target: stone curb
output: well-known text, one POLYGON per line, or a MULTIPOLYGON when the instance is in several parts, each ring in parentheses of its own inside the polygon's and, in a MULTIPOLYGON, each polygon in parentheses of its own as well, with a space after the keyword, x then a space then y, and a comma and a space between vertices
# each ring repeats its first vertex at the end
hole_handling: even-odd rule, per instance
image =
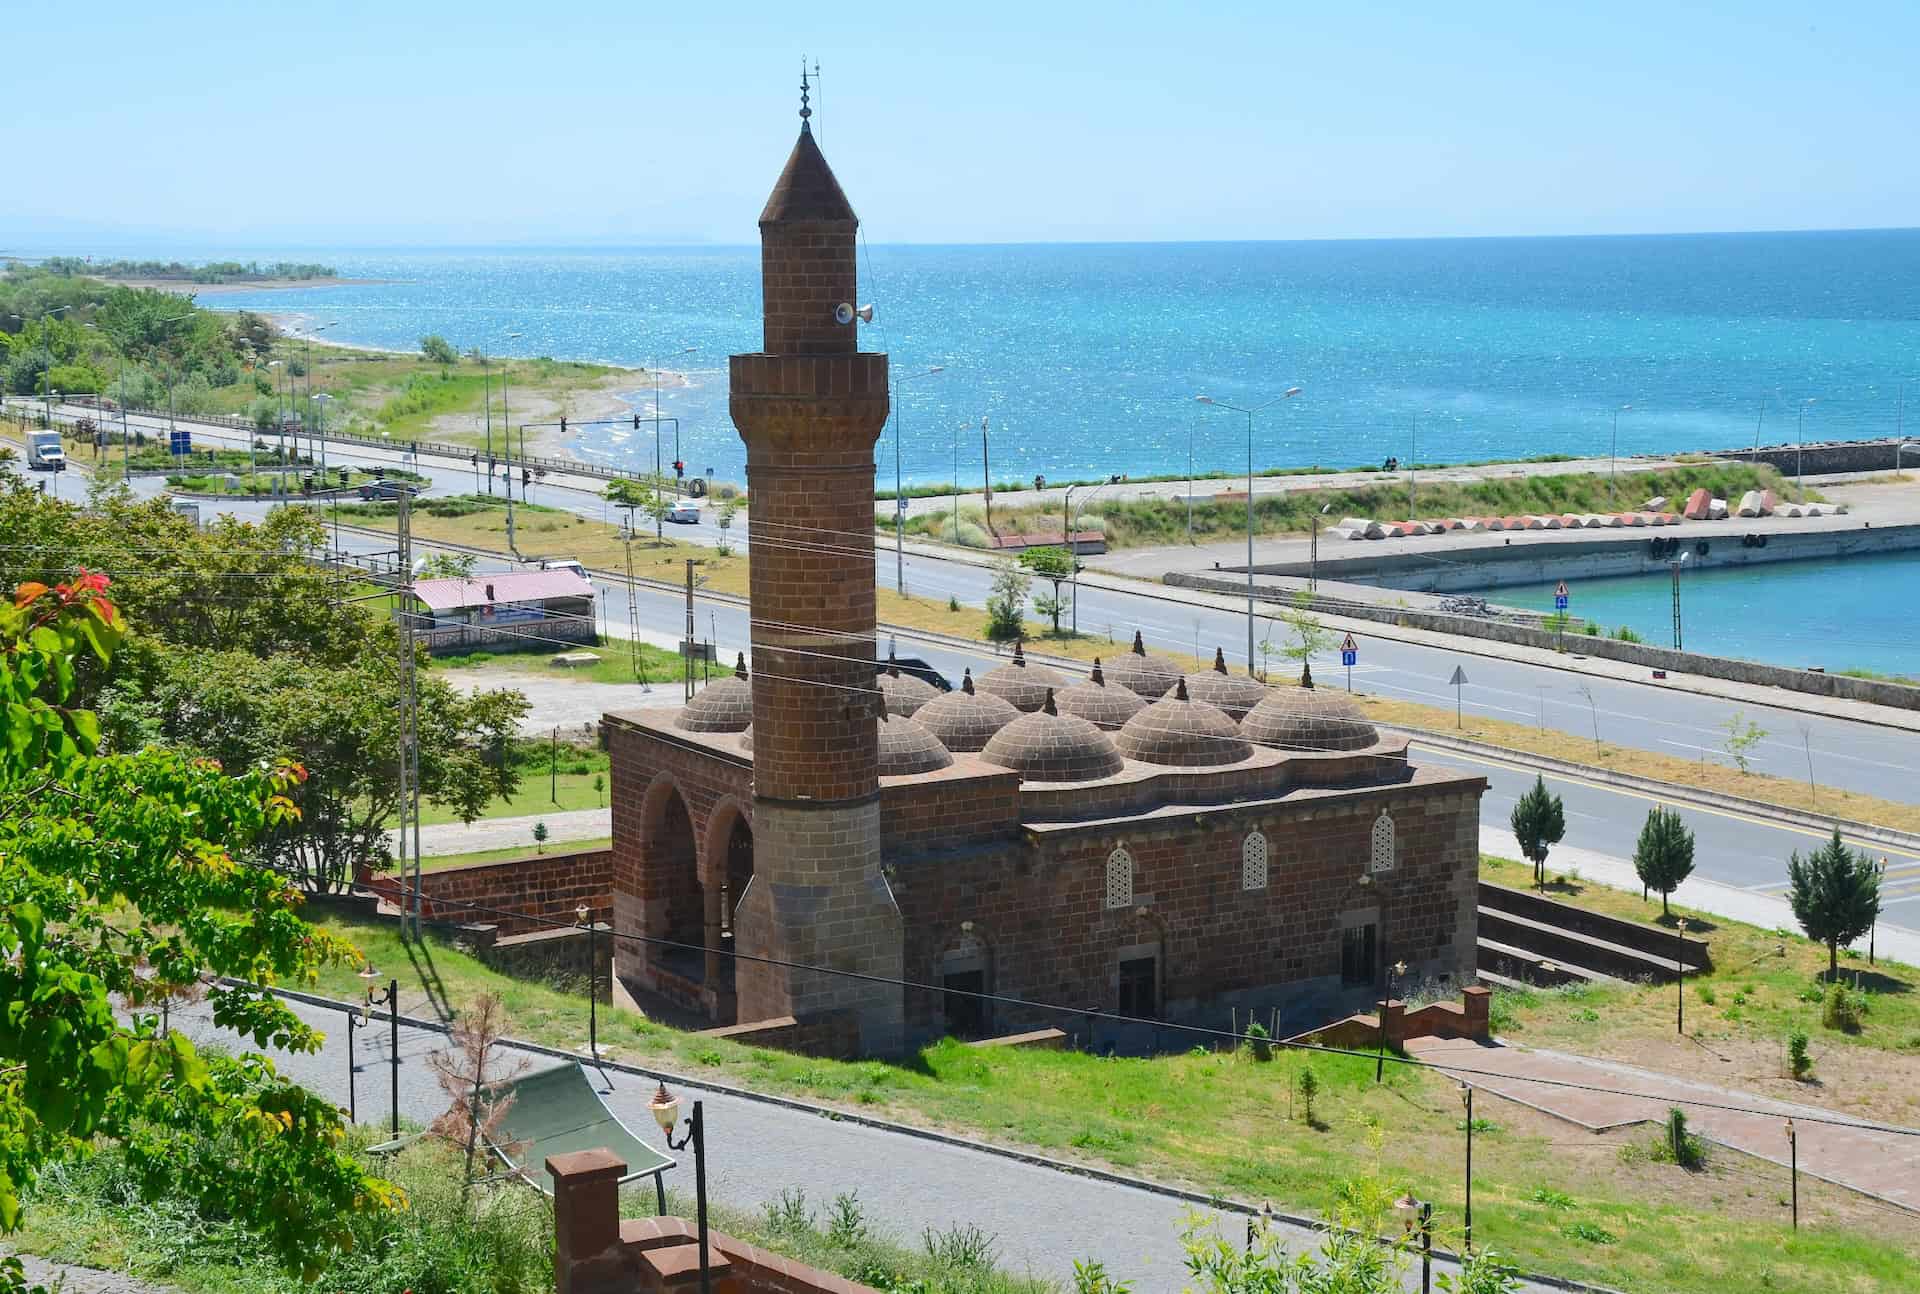
POLYGON ((1836 826, 1844 833, 1872 845, 1920 851, 1920 834, 1808 812, 1757 800, 1665 782, 1453 736, 1423 728, 1377 722, 1379 729, 1397 732, 1429 746, 1529 766, 1707 808, 1730 810, 1786 825, 1826 831, 1836 826))
MULTIPOLYGON (((932 1129, 880 1119, 786 1097, 607 1059, 593 1061, 581 1053, 503 1036, 495 1044, 557 1059, 594 1065, 658 1082, 669 1081, 679 1085, 928 1141, 1067 1174, 1110 1183, 1228 1213, 1257 1217, 1260 1209, 1240 1202, 1087 1165, 1077 1164, 932 1129)), ((1619 1294, 1611 1288, 1554 1276, 1521 1272, 1523 1280, 1578 1294, 1619 1294)), ((359 1005, 298 990, 275 987, 271 991, 277 996, 323 1009, 357 1012, 359 1005)), ((1274 1219, 1310 1231, 1329 1230, 1325 1220, 1275 1211, 1274 1219)), ((405 1026, 448 1035, 451 1027, 442 1022, 402 1014, 397 1019, 405 1026)), ((1459 1255, 1437 1247, 1431 1251, 1436 1258, 1458 1265, 1459 1255)), ((387 1016, 386 1012, 375 1012, 375 1020, 387 1016)))

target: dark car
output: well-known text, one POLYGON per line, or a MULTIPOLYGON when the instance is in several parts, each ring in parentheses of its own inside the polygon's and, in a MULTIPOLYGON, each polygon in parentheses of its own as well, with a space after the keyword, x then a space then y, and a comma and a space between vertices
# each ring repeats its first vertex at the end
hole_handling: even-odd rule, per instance
POLYGON ((883 660, 876 662, 876 674, 885 673, 891 666, 896 665, 902 674, 919 678, 943 693, 953 691, 953 685, 922 658, 899 658, 891 662, 883 660))
POLYGON ((359 485, 357 493, 362 500, 396 499, 404 494, 409 497, 417 496, 420 492, 420 488, 405 482, 389 480, 380 480, 359 485))

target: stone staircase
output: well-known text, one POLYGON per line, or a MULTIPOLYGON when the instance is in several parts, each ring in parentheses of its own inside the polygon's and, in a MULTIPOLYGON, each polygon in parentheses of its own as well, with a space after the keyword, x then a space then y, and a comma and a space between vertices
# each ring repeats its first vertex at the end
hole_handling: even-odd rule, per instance
POLYGON ((1533 893, 1480 882, 1478 890, 1478 971, 1481 981, 1499 987, 1537 986, 1550 987, 1577 983, 1634 982, 1668 983, 1681 975, 1692 975, 1711 966, 1707 943, 1656 926, 1610 917, 1533 893))

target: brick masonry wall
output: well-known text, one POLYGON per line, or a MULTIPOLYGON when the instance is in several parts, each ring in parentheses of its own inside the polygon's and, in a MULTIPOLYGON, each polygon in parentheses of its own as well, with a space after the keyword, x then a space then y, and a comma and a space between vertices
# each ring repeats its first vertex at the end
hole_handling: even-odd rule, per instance
MULTIPOLYGON (((421 879, 423 915, 427 920, 495 925, 503 937, 553 929, 553 922, 576 923, 578 905, 587 904, 595 921, 607 921, 612 914, 613 852, 609 849, 526 855, 501 862, 450 867, 424 873, 421 879)), ((396 875, 381 875, 368 878, 364 885, 398 907, 402 902, 402 883, 396 875)))
MULTIPOLYGON (((989 991, 1075 1006, 1116 1007, 1121 951, 1158 956, 1164 1016, 1175 1019, 1225 1015, 1225 1004, 1294 1007, 1311 998, 1329 1012, 1371 1005, 1377 988, 1340 986, 1342 917, 1377 912, 1380 963, 1406 960, 1413 975, 1467 980, 1474 974, 1479 778, 1444 783, 1323 793, 1295 804, 1250 805, 1065 831, 1029 832, 1023 843, 999 850, 900 860, 893 885, 907 923, 907 977, 938 984, 950 954, 967 951, 988 969, 989 991), (1396 822, 1397 866, 1363 887, 1375 817, 1384 807, 1396 822), (1242 890, 1242 841, 1256 827, 1269 838, 1268 887, 1242 890), (1133 897, 1123 908, 1106 907, 1106 861, 1119 846, 1133 859, 1133 897)), ((995 1011, 991 1024, 1001 1031, 1057 1021, 1042 1012, 995 1011)), ((916 1033, 938 1027, 938 1002, 916 993, 910 1025, 916 1033)))

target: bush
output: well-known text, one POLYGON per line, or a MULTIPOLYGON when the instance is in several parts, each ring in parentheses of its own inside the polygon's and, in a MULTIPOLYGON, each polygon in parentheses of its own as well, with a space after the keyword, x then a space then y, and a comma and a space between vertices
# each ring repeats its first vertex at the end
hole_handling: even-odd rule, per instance
POLYGON ((453 365, 458 363, 459 358, 457 353, 444 337, 436 333, 427 335, 420 338, 419 344, 422 355, 429 361, 443 365, 453 365))
POLYGON ((1660 1135, 1647 1151, 1648 1157, 1656 1162, 1671 1163, 1691 1171, 1696 1171, 1705 1167, 1707 1160, 1707 1147, 1699 1137, 1689 1131, 1686 1113, 1680 1107, 1671 1107, 1667 1115, 1660 1135))
POLYGON ((1304 1122, 1310 1125, 1314 1123, 1314 1101, 1320 1090, 1320 1080, 1311 1065, 1302 1065, 1295 1079, 1294 1086, 1299 1098, 1301 1117, 1304 1122))
POLYGON ((1809 1036, 1805 1030, 1796 1026, 1790 1030, 1787 1041, 1789 1065, 1792 1076, 1796 1079, 1804 1080, 1811 1074, 1813 1066, 1808 1051, 1809 1036))
POLYGON ((1641 643, 1645 639, 1628 625, 1621 625, 1614 630, 1612 636, 1615 640, 1630 643, 1641 643))
POLYGON ((1825 1027, 1850 1034, 1859 1033, 1866 1008, 1865 996, 1839 982, 1835 982, 1829 985, 1822 1002, 1822 1022, 1825 1027))
POLYGON ((1594 1223, 1582 1220, 1572 1223, 1563 1230, 1563 1234, 1568 1238, 1596 1244, 1614 1244, 1617 1238, 1613 1233, 1594 1223))

